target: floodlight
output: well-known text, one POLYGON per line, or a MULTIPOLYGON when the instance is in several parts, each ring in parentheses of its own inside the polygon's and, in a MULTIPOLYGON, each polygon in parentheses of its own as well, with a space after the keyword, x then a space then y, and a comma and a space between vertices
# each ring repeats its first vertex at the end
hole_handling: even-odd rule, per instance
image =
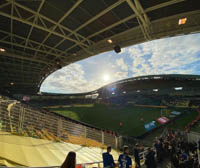
POLYGON ((187 18, 183 18, 179 19, 178 25, 179 23, 179 25, 186 24, 187 18))
POLYGON ((106 41, 111 44, 113 42, 111 41, 113 40, 109 39, 106 41))
POLYGON ((0 52, 5 52, 6 50, 4 48, 0 48, 0 52))

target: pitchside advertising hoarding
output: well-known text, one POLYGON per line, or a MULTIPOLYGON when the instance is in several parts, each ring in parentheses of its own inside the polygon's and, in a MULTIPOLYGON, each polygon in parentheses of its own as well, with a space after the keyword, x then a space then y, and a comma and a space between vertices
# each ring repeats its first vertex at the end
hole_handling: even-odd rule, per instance
MULTIPOLYGON (((152 121, 148 123, 144 125, 144 126, 147 132, 148 131, 149 131, 155 128, 156 127, 155 122, 156 124, 156 121, 152 121)), ((165 117, 161 117, 157 119, 157 123, 158 122, 161 124, 165 124, 170 121, 169 120, 169 119, 165 117)))
POLYGON ((156 127, 155 122, 156 121, 152 121, 148 123, 144 125, 144 126, 147 132, 148 131, 149 131, 156 127))
POLYGON ((180 115, 181 113, 182 112, 172 111, 171 114, 176 115, 180 115))
MULTIPOLYGON (((149 131, 156 127, 155 122, 156 124, 156 121, 152 121, 144 125, 145 129, 147 130, 145 131, 149 131)), ((169 119, 166 117, 162 116, 158 118, 157 121, 157 122, 161 124, 165 124, 169 122, 169 119)), ((171 118, 177 117, 177 116, 181 114, 181 112, 173 111, 172 111, 169 116, 171 118)))
POLYGON ((169 116, 170 118, 174 118, 181 114, 181 112, 174 111, 173 110, 169 116))
POLYGON ((165 124, 170 120, 166 117, 161 117, 156 120, 161 124, 165 124))

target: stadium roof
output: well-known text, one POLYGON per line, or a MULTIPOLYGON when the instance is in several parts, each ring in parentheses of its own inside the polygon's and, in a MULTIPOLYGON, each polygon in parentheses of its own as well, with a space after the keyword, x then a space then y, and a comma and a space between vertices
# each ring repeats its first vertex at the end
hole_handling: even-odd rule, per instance
POLYGON ((200 32, 200 9, 199 0, 113 0, 33 0, 0 0, 0 88, 3 90, 8 90, 13 93, 33 94, 38 92, 41 84, 47 76, 61 67, 82 59, 107 51, 112 50, 116 44, 123 47, 151 40, 178 35, 200 32))

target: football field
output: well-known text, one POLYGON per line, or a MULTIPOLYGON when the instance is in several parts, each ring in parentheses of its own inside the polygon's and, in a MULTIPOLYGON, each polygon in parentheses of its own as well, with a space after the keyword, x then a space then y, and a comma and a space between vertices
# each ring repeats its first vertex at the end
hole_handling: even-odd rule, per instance
MULTIPOLYGON (((96 105, 91 104, 87 105, 75 105, 63 107, 57 108, 59 107, 49 108, 50 110, 65 116, 69 117, 78 121, 84 122, 106 130, 112 130, 119 133, 123 135, 136 136, 141 135, 146 132, 145 127, 144 129, 144 124, 154 121, 156 126, 161 125, 156 121, 161 115, 164 116, 169 117, 170 113, 173 109, 164 110, 160 108, 146 107, 141 107, 143 106, 137 107, 132 105, 124 106, 116 106, 96 105), (122 124, 120 127, 120 122, 122 124)), ((170 124, 170 127, 177 128, 181 129, 185 127, 183 126, 194 119, 197 113, 193 113, 185 113, 186 118, 183 115, 183 118, 178 120, 172 124, 170 124)), ((177 109, 175 110, 184 112, 189 110, 181 109, 177 109)))

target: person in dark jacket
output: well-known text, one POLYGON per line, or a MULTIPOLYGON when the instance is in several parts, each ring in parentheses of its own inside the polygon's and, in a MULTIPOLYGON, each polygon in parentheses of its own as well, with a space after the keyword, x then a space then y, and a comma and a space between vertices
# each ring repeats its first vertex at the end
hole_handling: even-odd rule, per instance
POLYGON ((176 168, 179 168, 179 158, 177 154, 174 154, 171 160, 172 165, 176 168))
POLYGON ((140 168, 141 167, 140 163, 139 150, 139 146, 137 143, 136 146, 134 149, 134 155, 136 166, 136 168, 140 168))
POLYGON ((147 155, 145 157, 145 162, 146 168, 156 168, 157 166, 156 167, 155 156, 155 152, 150 149, 149 147, 147 150, 147 155))
POLYGON ((128 146, 124 146, 124 150, 123 154, 120 155, 118 159, 119 167, 120 168, 131 168, 132 166, 132 161, 130 156, 129 155, 129 147, 128 146))
POLYGON ((161 143, 158 142, 160 141, 155 141, 154 146, 155 150, 156 148, 157 160, 159 162, 161 162, 161 156, 162 158, 161 154, 162 150, 161 152, 161 143))
POLYGON ((112 148, 110 147, 112 146, 108 146, 107 148, 107 152, 106 152, 102 154, 103 160, 104 168, 113 168, 115 165, 113 158, 113 157, 110 153, 112 148))

